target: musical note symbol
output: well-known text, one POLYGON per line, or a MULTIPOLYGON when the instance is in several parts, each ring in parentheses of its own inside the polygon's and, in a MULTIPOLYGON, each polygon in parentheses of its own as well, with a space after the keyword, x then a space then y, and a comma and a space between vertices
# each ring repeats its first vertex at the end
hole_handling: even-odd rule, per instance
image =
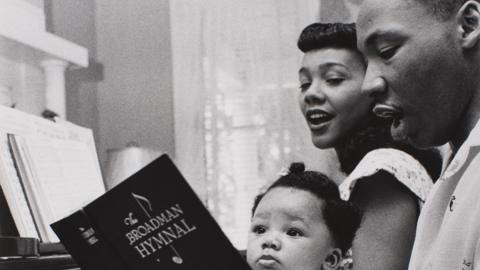
POLYGON ((183 263, 183 259, 173 246, 174 245, 170 245, 171 248, 174 252, 176 256, 172 257, 172 261, 176 263, 177 264, 181 264, 183 263))
POLYGON ((138 195, 134 193, 131 193, 133 197, 137 203, 141 208, 147 216, 148 218, 152 218, 151 217, 150 213, 147 210, 143 204, 147 204, 146 205, 150 211, 152 211, 152 207, 150 201, 146 198, 142 196, 138 195))

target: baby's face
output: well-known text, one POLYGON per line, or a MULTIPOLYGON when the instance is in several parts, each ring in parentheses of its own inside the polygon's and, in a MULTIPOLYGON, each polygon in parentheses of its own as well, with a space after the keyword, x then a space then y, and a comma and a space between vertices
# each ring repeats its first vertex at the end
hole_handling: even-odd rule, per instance
POLYGON ((268 192, 261 200, 253 216, 248 238, 247 255, 247 261, 254 270, 272 269, 299 270, 317 270, 322 269, 322 264, 327 256, 334 248, 334 243, 329 230, 322 215, 322 207, 324 202, 309 192, 292 188, 276 187, 268 192))

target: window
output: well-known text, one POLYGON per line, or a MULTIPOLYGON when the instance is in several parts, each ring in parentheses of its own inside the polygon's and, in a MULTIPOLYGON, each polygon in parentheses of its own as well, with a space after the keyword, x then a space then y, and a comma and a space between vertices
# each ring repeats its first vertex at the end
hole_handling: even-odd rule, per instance
POLYGON ((315 21, 318 5, 318 0, 299 1, 283 0, 198 0, 175 0, 170 2, 171 10, 175 106, 176 160, 186 177, 205 202, 211 212, 237 248, 245 249, 250 219, 250 211, 254 197, 266 184, 278 178, 278 172, 292 161, 304 161, 308 168, 321 170, 331 175, 335 175, 337 164, 331 152, 318 150, 312 146, 309 133, 297 105, 298 83, 297 72, 302 53, 295 47, 298 36, 305 26, 315 21))

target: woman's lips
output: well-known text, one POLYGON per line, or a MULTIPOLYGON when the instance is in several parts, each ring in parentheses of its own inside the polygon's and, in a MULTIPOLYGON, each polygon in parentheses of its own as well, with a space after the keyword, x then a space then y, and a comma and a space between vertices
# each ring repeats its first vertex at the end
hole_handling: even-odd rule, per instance
POLYGON ((311 109, 306 112, 306 118, 311 128, 313 129, 317 128, 321 126, 325 123, 329 121, 333 118, 333 115, 323 110, 319 109, 311 109))

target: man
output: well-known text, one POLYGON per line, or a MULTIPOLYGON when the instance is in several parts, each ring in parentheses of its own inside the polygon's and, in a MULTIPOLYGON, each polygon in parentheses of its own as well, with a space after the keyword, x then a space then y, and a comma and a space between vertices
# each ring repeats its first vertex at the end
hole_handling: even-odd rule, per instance
POLYGON ((362 90, 367 92, 377 100, 373 110, 378 116, 392 118, 391 133, 396 140, 404 140, 422 148, 440 145, 449 142, 455 155, 443 175, 437 182, 422 211, 417 228, 417 234, 410 262, 409 269, 480 269, 480 153, 480 83, 480 3, 473 0, 364 0, 360 8, 357 24, 358 46, 365 55, 368 63, 362 90))

